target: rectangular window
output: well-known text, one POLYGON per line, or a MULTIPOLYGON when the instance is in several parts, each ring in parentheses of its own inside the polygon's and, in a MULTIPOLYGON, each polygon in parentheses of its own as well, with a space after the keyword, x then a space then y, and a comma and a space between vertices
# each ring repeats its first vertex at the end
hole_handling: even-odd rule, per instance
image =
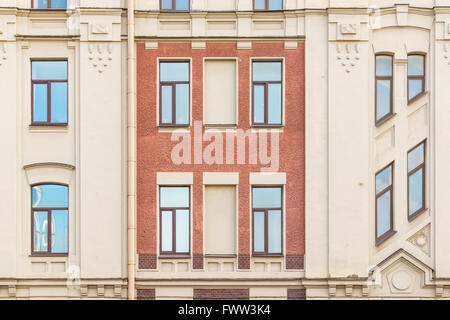
POLYGON ((236 125, 236 73, 236 60, 207 60, 205 63, 205 87, 206 109, 206 125, 220 125, 224 126, 229 125, 236 125))
POLYGON ((254 0, 254 10, 282 10, 283 8, 283 0, 254 0))
POLYGON ((40 8, 45 9, 43 8, 50 9, 63 9, 67 8, 67 0, 33 0, 33 8, 40 8))
POLYGON ((236 254, 236 186, 206 186, 205 190, 206 218, 206 254, 225 255, 232 255, 236 254))
POLYGON ((423 142, 408 152, 408 218, 410 221, 422 213, 425 209, 425 142, 423 142))
POLYGON ((190 9, 190 1, 188 0, 160 0, 160 5, 161 11, 189 11, 190 9))
POLYGON ((176 255, 176 254, 187 255, 190 253, 190 187, 160 187, 160 248, 161 254, 176 255))
POLYGON ((32 125, 67 125, 68 121, 68 78, 67 61, 32 61, 32 125))
POLYGON ((392 56, 384 55, 377 55, 376 58, 376 126, 380 125, 386 120, 390 118, 393 114, 393 60, 392 56))
POLYGON ((282 246, 283 237, 282 232, 282 214, 283 210, 282 205, 282 187, 253 187, 252 192, 253 228, 253 255, 281 255, 283 251, 282 246))
POLYGON ((168 62, 160 62, 160 125, 165 126, 188 126, 190 123, 190 63, 183 61, 172 61, 168 62))
POLYGON ((393 167, 393 163, 388 166, 376 174, 376 244, 378 245, 390 237, 393 233, 393 167))
POLYGON ((32 187, 32 255, 68 255, 68 187, 60 185, 52 185, 38 185, 32 187))
POLYGON ((411 54, 413 55, 408 55, 408 104, 414 100, 425 92, 425 57, 422 55, 411 54))
POLYGON ((253 88, 253 125, 261 125, 265 126, 276 125, 282 125, 282 105, 283 101, 282 94, 283 90, 282 85, 282 61, 255 61, 253 64, 253 72, 252 76, 253 88))

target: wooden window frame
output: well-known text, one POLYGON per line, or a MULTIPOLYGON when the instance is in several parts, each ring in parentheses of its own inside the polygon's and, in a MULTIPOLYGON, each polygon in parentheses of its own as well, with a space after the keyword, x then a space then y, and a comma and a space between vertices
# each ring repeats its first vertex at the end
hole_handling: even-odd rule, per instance
POLYGON ((31 62, 31 126, 67 126, 69 119, 69 87, 68 83, 69 71, 69 65, 68 60, 60 60, 54 59, 50 60, 42 59, 32 59, 31 62), (67 63, 67 80, 33 80, 33 74, 32 76, 33 68, 33 62, 42 62, 40 61, 51 62, 59 62, 63 61, 67 63), (52 122, 51 119, 51 84, 54 83, 67 83, 67 102, 66 106, 67 120, 66 122, 52 122), (34 121, 34 84, 47 84, 47 121, 34 121))
POLYGON ((423 75, 421 76, 410 76, 409 73, 409 68, 407 68, 407 87, 408 105, 412 103, 418 99, 425 94, 425 89, 426 83, 425 85, 426 77, 426 56, 425 54, 415 53, 412 53, 408 54, 408 58, 411 56, 419 56, 423 57, 423 75), (410 80, 421 80, 422 82, 422 88, 421 92, 411 99, 409 98, 410 90, 410 80))
POLYGON ((284 64, 282 60, 252 60, 252 90, 252 120, 251 122, 253 127, 282 127, 284 124, 283 118, 284 114, 283 112, 284 102, 284 64), (253 79, 254 73, 254 64, 259 62, 281 63, 281 81, 256 81, 253 79), (268 119, 269 115, 268 94, 268 90, 269 84, 281 84, 281 111, 281 122, 274 124, 270 124, 268 119), (260 123, 255 121, 255 86, 264 86, 264 122, 260 123))
POLYGON ((31 6, 32 8, 37 9, 46 9, 61 10, 65 10, 67 9, 67 5, 66 3, 66 8, 52 8, 51 5, 52 0, 48 0, 47 4, 47 8, 44 8, 34 7, 34 0, 31 0, 32 5, 31 6))
POLYGON ((389 164, 380 170, 375 174, 375 236, 376 246, 378 246, 393 236, 396 232, 394 229, 394 191, 395 163, 394 161, 389 164), (390 200, 390 229, 383 234, 378 237, 378 199, 384 195, 389 192, 391 193, 390 200), (385 170, 391 167, 391 183, 389 186, 377 193, 376 188, 376 177, 385 170))
POLYGON ((255 0, 253 0, 253 10, 256 11, 277 11, 284 10, 284 0, 282 0, 282 8, 277 10, 270 10, 269 8, 269 4, 271 0, 265 0, 265 8, 263 9, 256 9, 255 2, 255 0))
POLYGON ((160 256, 176 257, 189 258, 191 255, 191 187, 189 186, 159 185, 159 224, 160 236, 159 234, 160 242, 160 256), (182 252, 181 253, 176 251, 176 210, 189 210, 189 252, 182 252), (189 192, 189 207, 161 207, 161 188, 188 188, 189 192), (167 212, 172 211, 172 251, 163 251, 162 248, 162 212, 167 212))
MULTIPOLYGON (((69 216, 69 211, 70 203, 69 205, 70 198, 68 201, 68 207, 60 207, 38 208, 33 208, 32 192, 30 201, 31 205, 31 256, 44 257, 67 257, 69 254, 69 234, 70 230, 69 227, 70 223, 69 216), (68 249, 67 253, 51 253, 52 246, 51 241, 51 227, 50 227, 52 215, 52 210, 58 211, 67 210, 68 214, 68 219, 67 223, 68 227, 67 237, 68 249), (35 212, 47 212, 47 239, 48 243, 46 252, 42 251, 34 251, 34 216, 35 212)), ((39 183, 31 186, 31 191, 34 187, 50 185, 55 185, 67 187, 68 197, 69 195, 69 186, 65 184, 55 183, 39 183)))
POLYGON ((395 116, 393 108, 393 101, 394 79, 394 59, 393 55, 389 54, 376 54, 375 57, 375 123, 376 127, 379 127, 390 119, 395 116), (390 112, 385 115, 381 118, 377 120, 378 100, 378 81, 383 81, 390 80, 390 112), (391 57, 391 76, 378 76, 376 71, 377 67, 377 57, 383 57, 382 56, 391 57))
POLYGON ((409 171, 408 167, 407 182, 407 211, 408 221, 411 222, 427 210, 426 207, 426 149, 426 145, 427 139, 418 144, 408 151, 407 156, 407 164, 408 162, 410 153, 422 145, 423 145, 423 153, 424 158, 423 163, 419 165, 410 171, 409 171), (415 212, 410 215, 410 203, 409 199, 410 191, 410 176, 422 169, 422 207, 415 212))
POLYGON ((252 209, 252 256, 260 257, 269 256, 284 256, 284 247, 283 243, 284 235, 284 219, 283 200, 284 190, 283 186, 252 186, 252 205, 251 203, 252 209), (253 208, 253 190, 256 188, 277 188, 281 189, 281 207, 277 208, 253 208), (269 211, 275 211, 277 210, 281 211, 281 252, 277 253, 270 253, 268 250, 269 237, 268 230, 268 217, 269 211), (254 239, 255 229, 255 212, 264 212, 264 252, 255 252, 255 243, 254 239))
POLYGON ((160 60, 159 63, 159 127, 189 127, 191 124, 191 71, 191 62, 187 60, 160 60), (188 77, 189 81, 161 81, 161 63, 187 63, 189 66, 188 70, 189 72, 188 77), (189 84, 188 109, 188 124, 176 124, 176 106, 176 84, 189 84), (172 123, 162 123, 162 115, 163 105, 162 103, 163 99, 162 94, 162 90, 163 86, 172 86, 172 123))
POLYGON ((163 9, 162 6, 162 0, 159 0, 160 7, 160 11, 165 12, 170 12, 174 11, 181 12, 189 12, 191 7, 191 0, 188 0, 188 5, 189 9, 187 10, 177 10, 176 8, 176 4, 177 0, 172 0, 172 8, 170 9, 163 9))

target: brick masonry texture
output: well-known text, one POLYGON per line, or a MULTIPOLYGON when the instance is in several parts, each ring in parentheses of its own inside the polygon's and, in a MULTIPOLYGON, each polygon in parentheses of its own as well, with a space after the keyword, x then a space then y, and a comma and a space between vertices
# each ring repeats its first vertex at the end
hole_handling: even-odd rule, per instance
POLYGON ((242 254, 238 255, 238 269, 250 269, 250 255, 247 255, 242 254))
POLYGON ((139 269, 157 269, 157 258, 156 254, 139 254, 139 269))
POLYGON ((137 289, 137 299, 140 300, 155 300, 155 289, 137 289))
POLYGON ((287 299, 290 300, 306 300, 306 289, 287 289, 287 299))
POLYGON ((194 289, 194 300, 249 300, 249 289, 194 289))
POLYGON ((286 255, 286 269, 300 269, 298 270, 304 269, 304 255, 286 255))
MULTIPOLYGON (((304 113, 305 109, 304 90, 304 43, 299 42, 297 50, 285 50, 283 41, 278 42, 253 42, 251 50, 238 50, 236 43, 214 43, 208 42, 205 50, 192 50, 190 42, 160 43, 157 50, 146 50, 143 42, 137 44, 137 132, 138 136, 137 175, 138 190, 137 197, 137 253, 158 254, 158 218, 156 173, 161 172, 194 172, 193 199, 191 214, 192 231, 191 252, 192 256, 204 254, 203 249, 203 172, 239 172, 238 217, 238 255, 247 256, 251 254, 251 212, 249 176, 251 172, 258 172, 265 166, 248 164, 242 165, 234 164, 214 165, 202 164, 174 165, 171 160, 171 150, 178 142, 171 142, 171 133, 158 132, 157 102, 158 78, 157 71, 158 57, 190 58, 192 73, 192 121, 203 121, 203 69, 204 57, 226 57, 237 58, 239 72, 238 87, 238 128, 245 130, 250 129, 251 98, 250 91, 250 58, 268 57, 285 58, 285 126, 280 136, 280 172, 286 172, 287 177, 286 192, 286 218, 283 222, 286 227, 286 232, 283 236, 286 241, 285 255, 304 255, 304 190, 305 178, 304 169, 305 165, 304 156, 304 113)), ((247 262, 240 262, 241 268, 247 268, 247 262)), ((194 153, 194 139, 192 139, 192 153, 194 153)), ((193 125, 189 130, 193 136, 193 125)), ((237 156, 235 152, 235 163, 237 156)))
POLYGON ((203 255, 201 254, 194 254, 193 257, 193 269, 203 269, 204 265, 203 260, 204 262, 203 255))

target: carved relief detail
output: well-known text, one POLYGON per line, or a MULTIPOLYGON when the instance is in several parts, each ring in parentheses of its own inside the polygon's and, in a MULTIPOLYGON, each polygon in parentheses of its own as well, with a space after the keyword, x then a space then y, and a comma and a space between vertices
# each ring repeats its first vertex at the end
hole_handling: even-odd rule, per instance
POLYGON ((102 73, 112 60, 112 44, 89 44, 88 48, 89 52, 88 58, 92 62, 92 66, 97 69, 99 73, 102 73))
POLYGON ((443 57, 446 62, 450 65, 450 45, 447 41, 447 43, 444 43, 443 47, 444 53, 443 57))
POLYGON ((357 24, 351 23, 353 24, 347 23, 349 24, 343 24, 339 25, 341 26, 340 30, 341 34, 346 35, 354 35, 358 33, 359 25, 357 24))
POLYGON ((94 24, 92 25, 91 26, 91 33, 94 34, 107 34, 111 31, 109 31, 109 26, 106 24, 94 24))
POLYGON ((409 242, 420 249, 422 251, 429 256, 430 256, 430 225, 428 225, 422 229, 418 232, 409 238, 408 241, 409 242))
POLYGON ((360 55, 359 57, 360 51, 359 44, 357 43, 344 43, 346 44, 337 43, 336 45, 337 55, 337 59, 342 67, 344 67, 346 72, 350 73, 352 69, 356 66, 357 63, 360 59, 360 55))
POLYGON ((7 50, 6 45, 3 41, 3 43, 0 43, 0 66, 2 66, 5 61, 6 61, 8 57, 7 56, 7 50))

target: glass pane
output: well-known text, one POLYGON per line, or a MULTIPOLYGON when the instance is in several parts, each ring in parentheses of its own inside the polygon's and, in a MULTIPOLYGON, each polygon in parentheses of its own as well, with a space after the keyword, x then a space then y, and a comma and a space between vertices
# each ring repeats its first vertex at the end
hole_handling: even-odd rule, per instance
POLYGON ((409 215, 413 214, 419 210, 423 208, 423 170, 421 169, 416 172, 413 175, 409 176, 409 215))
POLYGON ((33 234, 34 240, 34 246, 33 251, 38 252, 48 252, 48 217, 47 210, 43 212, 33 212, 34 236, 33 234))
POLYGON ((33 7, 36 8, 48 8, 48 0, 34 0, 33 3, 33 7))
POLYGON ((67 83, 65 82, 61 83, 59 82, 51 83, 51 123, 67 123, 68 119, 67 118, 67 83))
POLYGON ((265 7, 265 1, 267 0, 254 0, 254 5, 256 10, 263 10, 267 9, 265 7))
POLYGON ((166 10, 173 9, 172 6, 172 0, 162 0, 161 3, 161 8, 162 10, 166 10))
POLYGON ((164 211, 162 212, 161 221, 161 247, 163 252, 171 252, 172 250, 172 241, 173 237, 172 232, 173 228, 172 221, 172 211, 164 211))
POLYGON ((51 227, 51 247, 52 253, 68 253, 68 210, 53 210, 51 218, 52 222, 51 227))
POLYGON ((176 213, 176 253, 188 253, 189 251, 189 210, 177 210, 176 213))
POLYGON ((411 100, 423 92, 423 81, 421 80, 409 80, 409 100, 411 100))
POLYGON ((176 124, 189 124, 189 105, 190 105, 189 101, 190 95, 189 91, 190 87, 189 84, 177 84, 176 87, 176 124))
POLYGON ((180 10, 189 11, 189 0, 176 0, 176 10, 180 10))
POLYGON ((282 88, 281 84, 268 84, 268 120, 269 124, 282 124, 282 110, 281 112, 282 106, 282 88))
POLYGON ((282 216, 281 211, 277 210, 278 211, 269 211, 268 220, 268 247, 269 253, 282 253, 282 243, 281 239, 282 231, 282 216))
POLYGON ((52 185, 40 185, 32 187, 32 204, 33 208, 68 208, 68 186, 52 185))
POLYGON ((67 61, 32 61, 32 80, 67 80, 67 61))
POLYGON ((391 229, 391 190, 377 199, 377 237, 381 236, 391 229))
POLYGON ((390 80, 378 80, 377 83, 377 116, 376 120, 379 120, 391 112, 391 84, 390 80))
POLYGON ((423 143, 417 147, 413 150, 408 153, 408 172, 410 172, 419 166, 424 163, 424 143, 423 143))
POLYGON ((189 81, 189 62, 161 62, 160 65, 160 81, 189 81))
POLYGON ((254 228, 253 232, 254 250, 256 252, 265 252, 265 213, 263 212, 254 212, 254 228))
POLYGON ((409 55, 408 58, 408 76, 423 76, 424 74, 424 56, 420 55, 409 55))
POLYGON ((282 0, 269 0, 269 10, 282 10, 282 0))
POLYGON ((281 197, 282 195, 281 188, 253 188, 253 208, 281 208, 281 197))
POLYGON ((253 81, 281 81, 281 74, 282 66, 281 62, 253 62, 253 81))
POLYGON ((172 86, 162 86, 161 91, 161 95, 162 95, 161 99, 162 111, 161 120, 162 118, 162 123, 165 124, 172 123, 172 86))
POLYGON ((34 88, 33 95, 33 122, 47 122, 47 84, 34 84, 33 87, 34 88))
POLYGON ((384 170, 376 175, 376 192, 377 194, 385 189, 392 184, 392 166, 390 166, 384 170))
POLYGON ((379 76, 392 76, 392 57, 390 56, 377 56, 376 59, 376 75, 379 76))
POLYGON ((189 187, 161 187, 160 190, 161 198, 161 202, 160 206, 163 208, 189 208, 189 187))
POLYGON ((67 0, 51 0, 51 8, 67 8, 67 0))
POLYGON ((255 85, 254 88, 253 98, 254 100, 254 123, 264 123, 265 121, 264 115, 265 99, 265 86, 263 85, 255 85))

